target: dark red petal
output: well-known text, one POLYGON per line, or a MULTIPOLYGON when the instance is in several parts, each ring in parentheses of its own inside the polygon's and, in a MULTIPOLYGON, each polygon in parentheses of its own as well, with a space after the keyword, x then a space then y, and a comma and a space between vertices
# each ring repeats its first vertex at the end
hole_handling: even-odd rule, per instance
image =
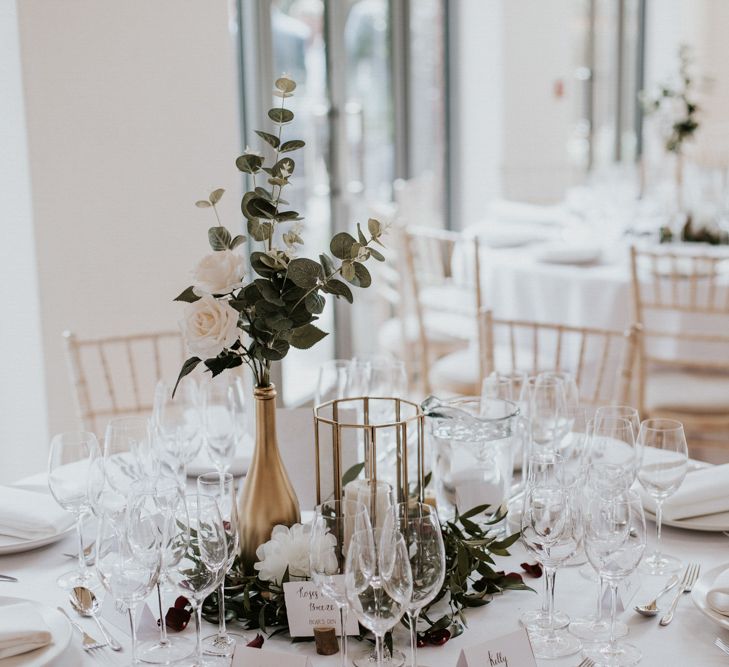
POLYGON ((171 630, 179 632, 186 628, 191 618, 191 612, 185 609, 183 609, 172 607, 167 612, 165 619, 166 626, 171 630))
POLYGON ((425 634, 426 633, 418 633, 417 636, 417 646, 418 648, 422 648, 426 646, 427 644, 427 640, 425 634))
POLYGON ((538 578, 542 576, 542 566, 538 563, 531 564, 529 563, 522 563, 521 566, 529 575, 533 577, 538 578))
POLYGON ((450 631, 446 629, 441 629, 443 630, 429 631, 425 632, 427 641, 430 645, 437 646, 442 646, 450 639, 451 635, 450 631))
POLYGON ((260 648, 262 647, 264 643, 264 639, 263 635, 259 634, 257 634, 255 638, 248 643, 247 644, 248 647, 256 648, 260 648))
POLYGON ((521 574, 515 572, 511 572, 504 575, 503 576, 508 579, 516 580, 522 582, 523 582, 523 578, 521 574))
POLYGON ((175 601, 174 606, 175 609, 184 609, 192 606, 187 598, 183 596, 179 596, 175 601))

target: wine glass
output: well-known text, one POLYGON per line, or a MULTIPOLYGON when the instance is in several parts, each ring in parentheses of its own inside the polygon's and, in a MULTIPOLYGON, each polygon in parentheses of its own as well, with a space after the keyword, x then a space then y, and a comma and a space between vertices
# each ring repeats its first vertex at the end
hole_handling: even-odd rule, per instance
POLYGON ((187 494, 185 498, 184 508, 180 508, 175 519, 175 543, 188 545, 176 566, 169 569, 168 576, 172 582, 190 602, 195 612, 196 632, 195 665, 199 667, 206 664, 204 659, 201 634, 202 616, 202 605, 205 599, 218 586, 220 573, 229 557, 226 533, 222 517, 215 498, 198 494, 187 494))
MULTIPOLYGON (((110 420, 105 433, 104 454, 105 496, 107 503, 112 499, 117 503, 117 510, 123 509, 134 485, 146 479, 155 479, 159 471, 159 462, 158 453, 153 446, 150 421, 143 417, 121 417, 110 420)), ((111 508, 108 504, 106 510, 111 508)))
POLYGON ((640 462, 638 470, 638 480, 645 490, 656 502, 656 533, 657 539, 655 551, 642 561, 640 570, 650 574, 661 575, 677 571, 681 566, 681 559, 661 553, 661 534, 663 501, 678 490, 686 475, 688 467, 688 448, 683 426, 680 422, 669 419, 647 419, 641 425, 638 437, 638 447, 640 454, 640 462))
POLYGON ((611 463, 619 466, 623 469, 623 473, 630 484, 634 482, 637 474, 639 453, 635 440, 637 433, 633 427, 631 419, 620 417, 609 416, 596 419, 593 424, 592 434, 588 449, 588 462, 596 462, 611 463))
POLYGON ((54 436, 51 442, 48 464, 48 483, 50 491, 56 501, 62 508, 75 516, 76 520, 78 547, 78 569, 65 573, 58 578, 58 585, 65 589, 71 589, 77 586, 90 587, 94 580, 93 574, 87 569, 83 541, 83 517, 91 510, 94 493, 90 493, 89 484, 100 457, 99 445, 94 434, 86 432, 66 432, 54 436))
POLYGON ((579 404, 579 391, 575 377, 572 373, 565 371, 547 371, 539 374, 539 377, 556 379, 558 381, 562 382, 563 390, 565 397, 565 404, 569 407, 577 407, 579 404))
MULTIPOLYGON (((592 642, 609 639, 612 625, 603 617, 603 600, 606 589, 606 583, 598 573, 589 564, 580 570, 580 574, 587 579, 597 584, 596 609, 594 614, 574 619, 570 624, 569 629, 571 633, 583 640, 592 642)), ((629 481, 626 477, 624 469, 618 465, 606 463, 593 463, 588 466, 581 497, 583 506, 587 504, 593 495, 618 495, 627 491, 629 487, 629 481)), ((612 627, 612 631, 617 638, 628 634, 627 625, 616 620, 612 627)))
POLYGON ((438 516, 434 507, 420 502, 403 502, 395 506, 394 517, 397 527, 404 538, 409 556, 412 575, 412 596, 407 607, 407 613, 411 644, 411 667, 417 667, 417 624, 420 613, 439 593, 444 582, 446 565, 445 560, 445 550, 438 516))
POLYGON ((522 397, 525 407, 525 416, 529 419, 532 445, 547 450, 555 448, 569 430, 570 426, 567 420, 566 413, 567 406, 563 382, 554 377, 542 376, 528 379, 523 388, 522 397))
POLYGON ((511 401, 516 403, 520 400, 522 389, 528 378, 527 374, 521 371, 514 371, 510 373, 493 372, 483 380, 481 390, 481 397, 482 401, 486 399, 498 399, 511 401))
POLYGON ((378 667, 383 667, 383 635, 401 619, 411 601, 413 584, 410 562, 403 536, 397 531, 384 527, 373 532, 367 530, 354 532, 350 543, 345 566, 345 593, 350 606, 360 623, 374 633, 378 667))
POLYGON ((320 405, 325 402, 336 399, 340 399, 348 396, 347 390, 349 385, 350 380, 349 375, 351 364, 351 360, 335 359, 324 362, 319 368, 318 379, 315 391, 314 405, 320 405))
POLYGON ((626 405, 609 405, 607 406, 601 406, 596 409, 594 417, 594 423, 599 424, 604 418, 620 418, 627 419, 630 423, 633 429, 634 436, 637 437, 640 427, 641 421, 637 409, 626 405))
POLYGON ((638 567, 646 546, 646 536, 645 519, 640 498, 635 492, 625 491, 619 494, 596 493, 591 497, 587 507, 585 519, 585 547, 589 561, 611 589, 611 629, 609 641, 588 646, 584 651, 585 656, 593 660, 596 666, 617 667, 637 664, 642 656, 640 650, 631 644, 619 642, 614 631, 617 609, 617 590, 619 582, 630 574, 638 567))
POLYGON ((159 640, 150 640, 140 643, 137 653, 143 662, 155 664, 167 664, 188 656, 194 651, 194 644, 186 637, 179 635, 170 637, 167 632, 165 613, 163 606, 162 587, 169 579, 168 575, 171 568, 176 567, 185 552, 187 545, 186 539, 179 539, 175 523, 179 514, 186 512, 184 494, 176 479, 161 477, 135 486, 129 508, 129 514, 133 521, 136 516, 154 504, 159 512, 161 523, 159 529, 162 547, 160 573, 156 585, 159 610, 159 623, 160 635, 159 640))
POLYGON ((522 617, 522 621, 530 631, 530 637, 535 656, 542 658, 556 658, 571 655, 579 651, 582 645, 577 638, 565 632, 559 632, 554 617, 554 589, 557 569, 577 552, 582 539, 581 518, 578 506, 571 493, 562 483, 561 460, 556 456, 532 456, 530 460, 521 521, 523 543, 544 568, 545 582, 546 619, 540 612, 532 619, 522 617))
MULTIPOLYGON (((212 472, 200 475, 197 479, 197 490, 200 495, 212 497, 216 500, 222 519, 227 539, 228 555, 226 562, 223 567, 223 573, 227 572, 233 564, 238 552, 239 542, 237 507, 237 491, 233 476, 229 473, 212 472)), ((226 631, 225 610, 225 576, 222 576, 218 592, 219 627, 217 633, 204 638, 203 643, 205 653, 213 655, 226 656, 231 656, 235 650, 236 639, 226 631)))
POLYGON ((164 524, 153 494, 143 494, 138 500, 133 516, 128 509, 122 512, 106 512, 101 515, 98 526, 96 568, 99 579, 106 590, 118 604, 123 604, 127 609, 130 623, 132 644, 132 665, 138 664, 136 627, 136 612, 138 604, 148 596, 157 582, 161 566, 161 528, 164 524))
POLYGON ((161 448, 161 466, 168 469, 184 485, 187 465, 193 461, 200 451, 203 439, 199 387, 194 379, 187 377, 180 381, 173 400, 172 395, 173 387, 160 379, 155 389, 153 417, 152 421, 156 442, 161 448))
POLYGON ((220 376, 205 384, 203 392, 203 423, 206 443, 209 455, 218 472, 227 472, 232 464, 238 441, 242 433, 241 429, 242 407, 238 398, 238 392, 237 381, 220 376))
POLYGON ((348 667, 347 627, 348 605, 343 583, 346 557, 353 534, 357 532, 372 532, 368 511, 364 504, 358 501, 344 499, 327 501, 317 506, 311 532, 309 557, 311 578, 323 593, 334 601, 340 611, 342 667, 348 667))

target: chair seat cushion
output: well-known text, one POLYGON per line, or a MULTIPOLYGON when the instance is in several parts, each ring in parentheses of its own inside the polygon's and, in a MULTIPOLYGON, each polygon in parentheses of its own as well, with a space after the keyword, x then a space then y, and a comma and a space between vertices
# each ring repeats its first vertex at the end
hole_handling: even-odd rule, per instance
POLYGON ((653 412, 661 410, 699 414, 729 413, 729 375, 686 371, 663 371, 649 374, 646 379, 645 394, 645 403, 648 411, 653 412))
POLYGON ((436 395, 447 395, 451 394, 471 396, 480 394, 479 379, 480 375, 478 353, 474 345, 446 355, 435 361, 430 367, 429 378, 432 390, 436 395))

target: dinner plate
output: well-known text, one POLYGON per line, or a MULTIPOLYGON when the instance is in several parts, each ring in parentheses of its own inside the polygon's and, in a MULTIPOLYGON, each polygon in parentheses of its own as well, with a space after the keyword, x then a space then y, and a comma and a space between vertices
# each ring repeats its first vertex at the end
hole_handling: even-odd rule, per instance
MULTIPOLYGON (((713 514, 678 520, 671 520, 664 517, 662 521, 662 525, 689 530, 711 532, 718 532, 729 531, 729 512, 722 512, 713 514)), ((656 518, 653 513, 645 508, 645 517, 655 522, 656 518)))
POLYGON ((724 628, 729 629, 729 618, 715 611, 709 607, 706 598, 709 591, 713 586, 718 577, 729 568, 729 563, 727 563, 716 567, 703 574, 696 582, 692 590, 691 597, 694 604, 703 614, 724 628))
POLYGON ((68 620, 59 612, 53 608, 34 601, 11 597, 0 597, 0 606, 6 606, 23 602, 32 604, 42 616, 51 633, 52 639, 51 643, 35 650, 11 657, 0 659, 0 667, 14 667, 18 666, 29 667, 41 667, 49 664, 65 650, 70 642, 73 630, 68 620))
POLYGON ((0 555, 4 555, 24 552, 33 550, 57 542, 75 530, 75 523, 61 532, 30 540, 4 535, 0 535, 0 555))

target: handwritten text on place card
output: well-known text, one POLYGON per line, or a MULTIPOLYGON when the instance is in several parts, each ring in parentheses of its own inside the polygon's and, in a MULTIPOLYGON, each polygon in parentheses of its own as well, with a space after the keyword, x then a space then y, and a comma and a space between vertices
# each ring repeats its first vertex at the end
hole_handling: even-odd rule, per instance
POLYGON ((231 666, 232 667, 311 667, 311 663, 309 657, 305 655, 241 646, 237 646, 235 651, 231 666))
POLYGON ((462 650, 457 663, 457 667, 536 667, 536 663, 529 638, 526 629, 521 629, 515 632, 466 648, 462 650))
MULTIPOLYGON (((317 586, 312 581, 299 581, 284 583, 284 591, 289 628, 291 636, 296 637, 313 636, 315 626, 331 626, 335 627, 337 634, 341 634, 340 625, 340 614, 337 606, 333 600, 321 592, 317 586)), ((359 633, 357 621, 353 614, 349 614, 347 624, 347 635, 355 635, 359 633)), ((335 585, 343 591, 344 587, 344 579, 343 575, 334 576, 335 585)))

